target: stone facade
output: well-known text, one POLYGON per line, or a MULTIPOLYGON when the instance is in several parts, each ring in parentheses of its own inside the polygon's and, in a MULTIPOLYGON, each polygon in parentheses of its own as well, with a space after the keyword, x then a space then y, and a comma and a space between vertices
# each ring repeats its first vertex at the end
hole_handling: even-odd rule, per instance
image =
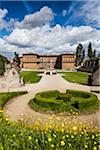
POLYGON ((20 68, 31 69, 50 69, 48 68, 53 69, 74 69, 75 67, 75 54, 70 54, 54 55, 39 55, 30 53, 28 54, 24 54, 22 55, 24 56, 20 57, 21 62, 20 66, 22 67, 20 68))

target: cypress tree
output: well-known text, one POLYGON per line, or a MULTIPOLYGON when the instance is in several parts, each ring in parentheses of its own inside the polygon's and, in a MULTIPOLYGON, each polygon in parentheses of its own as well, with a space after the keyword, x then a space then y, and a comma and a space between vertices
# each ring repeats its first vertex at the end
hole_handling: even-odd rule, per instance
POLYGON ((91 41, 88 46, 88 57, 91 59, 93 57, 92 46, 91 41))

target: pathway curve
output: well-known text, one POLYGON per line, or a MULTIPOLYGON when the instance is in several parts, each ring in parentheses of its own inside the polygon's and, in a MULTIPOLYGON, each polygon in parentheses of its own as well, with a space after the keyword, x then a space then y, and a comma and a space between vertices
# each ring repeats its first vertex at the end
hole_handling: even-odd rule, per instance
MULTIPOLYGON (((27 94, 13 98, 12 100, 8 101, 4 107, 4 113, 5 113, 7 117, 13 121, 15 121, 19 119, 23 115, 24 118, 30 123, 32 123, 33 119, 34 121, 38 118, 40 118, 44 121, 47 121, 49 119, 50 115, 51 114, 47 114, 35 111, 33 109, 32 110, 28 104, 29 101, 34 97, 36 93, 44 91, 53 90, 57 90, 61 92, 65 92, 67 89, 71 89, 85 91, 90 92, 90 87, 88 86, 75 83, 71 83, 63 79, 60 74, 52 75, 52 76, 44 74, 39 82, 35 84, 30 84, 23 87, 22 87, 15 89, 10 89, 10 91, 17 91, 27 90, 28 92, 28 94, 27 94)), ((91 114, 78 116, 79 120, 86 121, 92 121, 97 124, 99 124, 99 112, 95 112, 97 113, 91 114)), ((97 95, 99 98, 100 100, 100 94, 97 94, 97 95)), ((66 116, 62 116, 63 118, 66 116)))

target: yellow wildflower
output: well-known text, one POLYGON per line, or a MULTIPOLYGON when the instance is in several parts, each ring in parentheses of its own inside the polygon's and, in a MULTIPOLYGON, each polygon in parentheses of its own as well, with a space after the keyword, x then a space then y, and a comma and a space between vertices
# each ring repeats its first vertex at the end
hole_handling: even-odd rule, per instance
POLYGON ((4 111, 0 109, 0 113, 2 113, 4 111))
POLYGON ((76 132, 74 132, 74 135, 76 135, 76 132))
POLYGON ((64 133, 64 129, 62 127, 61 132, 64 133))
POLYGON ((15 137, 15 134, 13 134, 13 137, 15 137))
POLYGON ((10 119, 6 118, 5 121, 8 121, 10 119))
POLYGON ((48 141, 51 142, 53 140, 50 138, 48 138, 48 141))
POLYGON ((96 143, 98 142, 94 141, 94 145, 98 144, 96 143))
POLYGON ((51 144, 51 147, 54 148, 54 144, 51 144))
POLYGON ((72 136, 71 134, 71 138, 74 138, 73 134, 72 136))
POLYGON ((70 135, 66 135, 67 139, 69 136, 70 135))
POLYGON ((92 139, 94 139, 94 137, 96 136, 92 135, 92 139))
POLYGON ((71 124, 70 120, 68 123, 69 124, 71 124))
POLYGON ((60 121, 60 117, 57 117, 57 120, 60 121))
POLYGON ((63 114, 64 113, 60 113, 61 117, 63 114))
POLYGON ((94 146, 94 150, 97 150, 97 148, 98 147, 94 146))
POLYGON ((52 114, 52 117, 55 117, 55 114, 52 114))
POLYGON ((76 115, 78 115, 78 112, 76 112, 76 115))
POLYGON ((23 121, 23 118, 19 119, 22 121, 23 121))
POLYGON ((31 142, 32 138, 30 135, 28 138, 31 142))
POLYGON ((88 148, 87 144, 86 146, 85 144, 85 148, 88 148))
POLYGON ((53 137, 56 138, 56 134, 53 134, 53 137))
POLYGON ((61 137, 64 139, 65 139, 65 136, 61 137))
POLYGON ((61 126, 64 127, 64 123, 63 122, 61 126))
POLYGON ((21 136, 23 136, 23 133, 21 133, 21 136))
POLYGON ((77 130, 77 126, 73 126, 73 130, 76 131, 77 130))
POLYGON ((81 132, 81 134, 84 134, 84 132, 81 132))
POLYGON ((37 142, 38 142, 38 139, 34 140, 37 142))
POLYGON ((64 146, 65 144, 65 142, 63 141, 61 141, 61 146, 64 146))

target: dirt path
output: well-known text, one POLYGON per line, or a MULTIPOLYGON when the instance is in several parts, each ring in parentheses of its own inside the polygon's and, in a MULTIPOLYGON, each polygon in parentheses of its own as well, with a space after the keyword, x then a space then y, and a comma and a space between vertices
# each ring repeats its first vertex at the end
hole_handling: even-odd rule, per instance
MULTIPOLYGON (((47 75, 43 75, 43 76, 39 83, 35 84, 26 85, 24 88, 22 87, 17 90, 26 90, 30 93, 14 98, 8 102, 6 104, 4 108, 4 113, 5 113, 7 117, 13 121, 15 121, 23 117, 30 123, 34 122, 37 118, 39 118, 44 122, 50 119, 50 114, 46 114, 32 110, 29 106, 28 103, 35 95, 36 93, 44 91, 53 90, 57 90, 61 92, 65 92, 67 88, 68 89, 73 89, 77 90, 86 91, 90 92, 90 87, 88 86, 75 83, 71 83, 67 81, 66 81, 58 74, 56 75, 51 76, 47 75)), ((87 122, 92 121, 96 124, 100 125, 99 124, 99 112, 95 112, 97 113, 91 114, 78 116, 78 120, 87 122)), ((100 99, 100 94, 98 94, 97 95, 100 99)), ((66 116, 62 116, 62 119, 66 118, 64 117, 66 116)))

